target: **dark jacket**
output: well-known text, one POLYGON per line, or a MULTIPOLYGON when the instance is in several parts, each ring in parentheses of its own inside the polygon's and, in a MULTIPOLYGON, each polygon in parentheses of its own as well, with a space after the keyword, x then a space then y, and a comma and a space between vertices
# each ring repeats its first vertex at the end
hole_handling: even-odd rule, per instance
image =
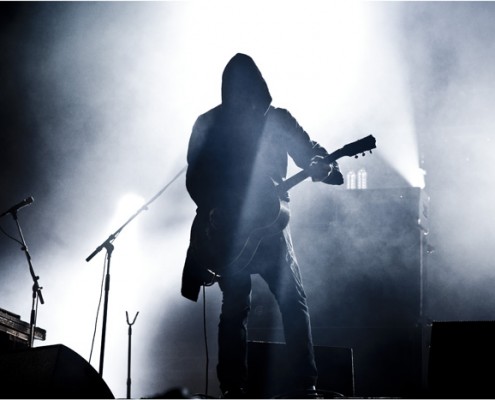
POLYGON ((268 178, 276 184, 282 181, 287 175, 288 154, 300 168, 306 168, 315 155, 327 155, 326 149, 310 139, 308 135, 287 110, 271 106, 271 97, 266 84, 258 68, 250 57, 242 54, 236 54, 227 65, 222 76, 222 104, 198 117, 194 125, 190 139, 187 157, 188 167, 186 178, 187 190, 197 206, 197 212, 191 232, 191 240, 184 267, 181 292, 184 297, 196 301, 201 286, 212 277, 206 272, 208 261, 197 250, 204 239, 200 230, 208 221, 209 212, 216 207, 240 210, 253 206, 257 200, 251 194, 256 191, 257 183, 268 178))

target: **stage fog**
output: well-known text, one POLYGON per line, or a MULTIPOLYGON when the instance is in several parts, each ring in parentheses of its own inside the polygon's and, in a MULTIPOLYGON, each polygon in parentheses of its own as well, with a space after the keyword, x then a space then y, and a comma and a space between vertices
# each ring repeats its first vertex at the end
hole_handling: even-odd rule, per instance
MULTIPOLYGON (((307 131, 330 152, 372 133, 377 140, 377 149, 361 158, 346 157, 338 161, 344 174, 366 168, 368 199, 363 203, 345 187, 322 186, 306 180, 292 190, 292 230, 316 330, 341 324, 355 324, 377 309, 346 316, 349 301, 370 305, 360 297, 371 280, 388 292, 408 283, 391 277, 401 255, 387 250, 392 236, 400 250, 402 238, 386 229, 412 230, 421 240, 421 272, 419 278, 422 317, 433 320, 493 320, 495 316, 495 282, 493 213, 495 170, 491 165, 494 149, 495 5, 491 3, 423 2, 177 2, 74 2, 8 3, 0 5, 0 135, 0 213, 31 195, 35 201, 17 213, 46 302, 38 307, 38 326, 46 330, 47 339, 34 345, 65 344, 99 368, 102 315, 96 322, 104 272, 105 248, 88 263, 84 260, 158 192, 167 188, 117 235, 112 256, 104 376, 115 397, 126 396, 128 328, 125 311, 131 319, 139 312, 132 331, 132 397, 146 397, 180 385, 204 394, 206 362, 202 295, 196 304, 180 296, 181 275, 195 207, 186 190, 184 173, 189 135, 197 116, 220 103, 221 71, 230 58, 239 52, 251 55, 263 73, 273 97, 273 105, 289 109, 307 131), (383 234, 383 252, 362 256, 369 264, 346 268, 347 251, 363 252, 365 238, 376 238, 383 234), (379 205, 410 198, 411 192, 422 196, 411 200, 418 213, 410 226, 400 213, 379 205), (351 279, 356 283, 346 291, 335 284, 351 279)), ((0 238, 0 306, 29 322, 33 282, 20 245, 2 234, 0 238)), ((220 304, 219 288, 206 288, 206 320, 209 349, 209 395, 219 395, 215 375, 216 329, 220 304)), ((261 319, 265 287, 255 280, 252 340, 265 340, 269 326, 261 319)), ((16 238, 18 228, 9 214, 0 219, 1 228, 16 238)), ((273 314, 271 336, 279 341, 280 316, 273 314)))

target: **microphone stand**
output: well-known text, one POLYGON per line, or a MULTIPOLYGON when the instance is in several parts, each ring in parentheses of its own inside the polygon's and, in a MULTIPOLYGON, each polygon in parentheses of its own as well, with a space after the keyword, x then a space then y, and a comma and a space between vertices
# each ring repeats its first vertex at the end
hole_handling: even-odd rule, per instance
POLYGON ((30 320, 29 347, 34 347, 34 341, 35 331, 37 316, 37 305, 38 299, 44 305, 44 300, 41 291, 43 287, 40 287, 38 281, 40 277, 35 274, 31 259, 31 257, 23 235, 22 230, 19 223, 17 215, 17 211, 12 211, 11 213, 16 224, 21 240, 22 245, 21 250, 25 253, 28 263, 31 276, 33 280, 32 293, 32 304, 30 320))
POLYGON ((105 265, 106 272, 105 277, 105 290, 104 303, 102 327, 99 370, 99 375, 103 377, 103 371, 105 351, 106 333, 110 284, 110 270, 111 258, 114 247, 112 243, 126 226, 139 215, 142 211, 147 210, 149 205, 157 199, 181 174, 185 172, 187 167, 184 167, 175 177, 143 206, 136 211, 123 225, 112 234, 89 255, 86 259, 87 263, 104 248, 106 249, 107 253, 105 265))

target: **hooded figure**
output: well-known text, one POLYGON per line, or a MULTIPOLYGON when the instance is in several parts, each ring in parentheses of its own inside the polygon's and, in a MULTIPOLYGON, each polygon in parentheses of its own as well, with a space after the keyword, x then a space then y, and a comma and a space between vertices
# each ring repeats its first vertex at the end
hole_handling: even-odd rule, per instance
POLYGON ((242 198, 242 192, 246 186, 245 180, 251 176, 259 143, 271 101, 271 97, 264 79, 254 62, 249 56, 238 54, 227 64, 222 77, 222 104, 200 117, 196 123, 189 143, 188 158, 187 187, 193 199, 200 209, 218 207, 235 195, 242 198))
POLYGON ((224 70, 222 77, 222 107, 233 112, 244 112, 248 109, 254 110, 256 109, 265 114, 272 101, 267 85, 261 73, 251 57, 243 54, 238 54, 229 61, 224 70))
MULTIPOLYGON (((327 153, 325 149, 313 141, 287 110, 273 107, 271 95, 261 73, 251 57, 238 53, 227 63, 222 76, 222 103, 196 119, 190 139, 187 157, 186 187, 198 210, 192 225, 190 243, 183 272, 181 294, 187 298, 197 302, 200 287, 218 281, 223 297, 219 328, 219 361, 217 369, 221 389, 225 396, 242 396, 246 392, 247 370, 247 318, 250 307, 251 274, 258 274, 266 281, 280 308, 289 356, 294 368, 294 383, 299 390, 314 387, 317 375, 314 361, 309 314, 299 269, 294 253, 288 226, 261 240, 247 266, 240 271, 216 275, 210 272, 214 253, 221 253, 227 241, 264 214, 266 199, 271 199, 274 186, 286 178, 289 155, 301 169, 316 163, 319 167, 312 170, 311 175, 314 181, 323 181, 330 184, 341 184, 343 180, 338 168, 318 163, 327 153), (210 233, 223 230, 230 233, 224 237, 224 242, 212 242, 210 233)), ((283 203, 288 211, 289 195, 276 195, 277 206, 283 203)))

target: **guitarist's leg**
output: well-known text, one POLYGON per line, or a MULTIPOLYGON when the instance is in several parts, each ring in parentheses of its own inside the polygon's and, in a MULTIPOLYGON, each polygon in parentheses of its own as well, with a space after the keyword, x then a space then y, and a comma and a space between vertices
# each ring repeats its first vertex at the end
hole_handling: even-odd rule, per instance
POLYGON ((247 379, 247 319, 250 308, 251 294, 251 278, 248 272, 243 272, 232 276, 222 278, 219 282, 223 297, 219 326, 218 343, 219 349, 217 371, 220 387, 226 397, 239 397, 246 387, 247 379))
POLYGON ((274 248, 270 251, 277 251, 279 255, 278 262, 271 265, 266 265, 260 272, 276 299, 281 312, 287 349, 294 374, 294 380, 299 390, 309 389, 316 384, 317 372, 315 364, 309 313, 304 289, 302 283, 299 268, 293 252, 289 231, 285 231, 278 240, 273 241, 274 248))

